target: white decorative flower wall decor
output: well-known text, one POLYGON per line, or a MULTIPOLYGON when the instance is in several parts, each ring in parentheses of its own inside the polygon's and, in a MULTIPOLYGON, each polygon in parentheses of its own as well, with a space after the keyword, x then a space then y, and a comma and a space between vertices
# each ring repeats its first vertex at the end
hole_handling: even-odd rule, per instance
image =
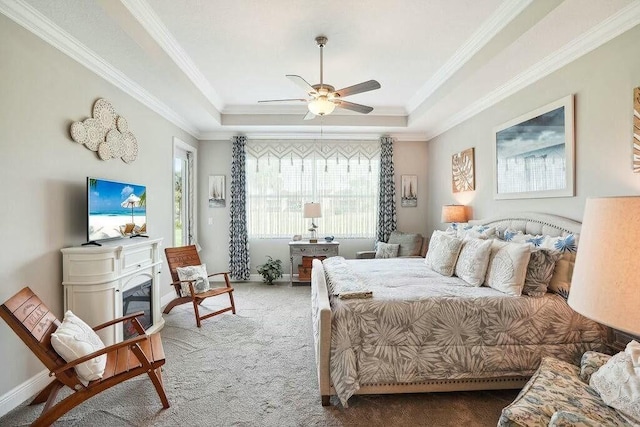
POLYGON ((120 158, 127 163, 131 163, 136 160, 138 153, 138 144, 134 135, 128 128, 128 123, 124 117, 117 115, 111 103, 104 99, 98 99, 93 106, 93 117, 72 123, 70 130, 71 138, 76 142, 82 144, 88 149, 97 152, 100 159, 105 160, 116 158, 120 158))

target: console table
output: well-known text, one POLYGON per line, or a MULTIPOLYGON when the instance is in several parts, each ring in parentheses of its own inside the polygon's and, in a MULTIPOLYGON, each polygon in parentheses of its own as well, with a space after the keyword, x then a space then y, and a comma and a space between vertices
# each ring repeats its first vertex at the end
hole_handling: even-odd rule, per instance
POLYGON ((294 259, 305 257, 313 258, 338 256, 339 242, 334 241, 330 242, 323 242, 311 243, 308 241, 289 241, 290 257, 290 284, 297 283, 310 283, 310 275, 308 279, 305 277, 301 278, 297 267, 296 270, 296 274, 294 274, 294 259))
MULTIPOLYGON (((160 247, 163 238, 137 238, 101 242, 102 246, 85 246, 62 248, 63 261, 64 311, 70 310, 92 327, 132 312, 145 311, 145 319, 149 324, 145 326, 148 333, 152 333, 162 328, 164 324, 160 307, 159 275, 161 270, 160 247)), ((127 334, 121 323, 101 330, 98 334, 106 345, 121 341, 127 334)))

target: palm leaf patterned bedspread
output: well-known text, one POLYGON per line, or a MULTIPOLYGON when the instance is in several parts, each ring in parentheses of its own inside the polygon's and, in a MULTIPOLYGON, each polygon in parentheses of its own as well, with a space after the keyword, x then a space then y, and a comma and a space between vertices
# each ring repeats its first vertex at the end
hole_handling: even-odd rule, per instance
POLYGON ((561 296, 550 293, 538 298, 510 296, 488 287, 471 287, 457 277, 445 277, 427 268, 423 259, 399 258, 386 259, 346 260, 342 257, 332 257, 323 261, 330 294, 342 286, 341 281, 355 281, 374 293, 371 299, 341 299, 331 296, 332 319, 330 363, 331 381, 343 405, 363 384, 408 383, 442 379, 483 378, 530 375, 536 370, 543 356, 552 356, 577 364, 581 355, 588 350, 602 351, 606 336, 605 328, 573 311, 561 296))

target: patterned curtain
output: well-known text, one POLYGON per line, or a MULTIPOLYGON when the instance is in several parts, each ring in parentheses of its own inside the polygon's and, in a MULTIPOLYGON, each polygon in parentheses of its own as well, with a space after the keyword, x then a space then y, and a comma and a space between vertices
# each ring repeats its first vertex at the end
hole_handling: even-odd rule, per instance
POLYGON ((380 175, 379 182, 380 190, 379 199, 378 220, 377 241, 383 242, 387 242, 391 232, 395 230, 397 225, 396 218, 394 173, 393 156, 393 138, 389 137, 382 137, 380 141, 381 142, 380 163, 380 175))
POLYGON ((246 155, 245 153, 246 137, 242 136, 237 136, 232 138, 233 147, 232 158, 231 184, 230 221, 230 240, 229 244, 230 260, 229 270, 232 278, 242 280, 249 280, 250 276, 250 263, 248 237, 246 221, 246 201, 245 168, 246 155))

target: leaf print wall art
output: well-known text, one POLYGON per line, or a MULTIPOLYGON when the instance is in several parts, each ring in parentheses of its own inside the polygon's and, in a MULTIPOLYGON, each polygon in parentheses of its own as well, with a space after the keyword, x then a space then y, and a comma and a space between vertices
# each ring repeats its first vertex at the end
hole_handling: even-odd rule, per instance
POLYGON ((453 155, 452 158, 452 187, 453 193, 475 190, 475 179, 474 156, 474 148, 470 148, 453 155))
POLYGON ((634 104, 633 127, 633 173, 640 173, 640 87, 634 89, 634 104))

